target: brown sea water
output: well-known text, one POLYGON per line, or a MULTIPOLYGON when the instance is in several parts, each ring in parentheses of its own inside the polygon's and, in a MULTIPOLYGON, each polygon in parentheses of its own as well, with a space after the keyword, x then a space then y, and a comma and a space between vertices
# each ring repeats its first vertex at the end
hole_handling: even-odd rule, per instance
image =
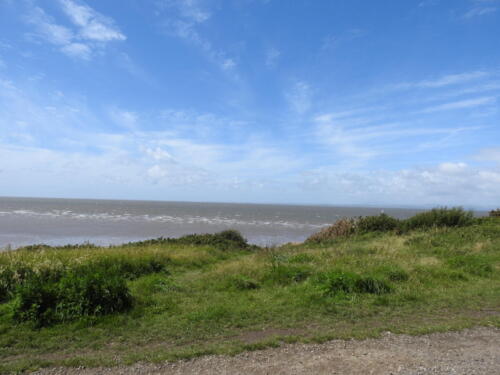
POLYGON ((290 242, 302 241, 311 234, 343 217, 352 217, 378 214, 382 211, 397 218, 405 218, 413 215, 420 210, 410 209, 363 207, 349 207, 285 205, 175 202, 153 201, 95 200, 21 198, 0 198, 0 249, 40 243, 58 245, 88 242, 100 245, 108 245, 159 237, 174 237, 194 233, 211 233, 231 228, 239 231, 252 243, 260 245, 274 245, 290 242))

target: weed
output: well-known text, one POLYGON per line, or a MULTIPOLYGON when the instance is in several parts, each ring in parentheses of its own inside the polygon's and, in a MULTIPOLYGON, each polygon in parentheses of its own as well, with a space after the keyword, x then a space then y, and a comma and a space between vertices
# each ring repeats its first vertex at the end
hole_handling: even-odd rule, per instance
POLYGON ((320 288, 325 296, 333 296, 339 293, 349 294, 356 293, 383 294, 391 291, 391 287, 386 282, 381 279, 369 276, 361 276, 353 272, 337 271, 331 271, 325 273, 319 274, 316 281, 320 286, 320 288))

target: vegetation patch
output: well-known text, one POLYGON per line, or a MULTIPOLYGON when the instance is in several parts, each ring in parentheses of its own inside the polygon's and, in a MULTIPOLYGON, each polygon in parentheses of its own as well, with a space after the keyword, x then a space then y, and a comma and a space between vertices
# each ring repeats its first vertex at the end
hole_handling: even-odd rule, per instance
MULTIPOLYGON (((438 208, 417 214, 407 219, 403 220, 397 219, 384 213, 374 216, 341 219, 332 225, 323 229, 319 232, 312 235, 306 240, 306 243, 321 243, 330 242, 339 238, 343 238, 361 234, 368 234, 394 232, 400 234, 408 233, 410 231, 434 228, 449 228, 469 226, 480 222, 480 219, 474 218, 473 213, 469 211, 464 211, 461 207, 455 208, 438 208)), ((418 241, 417 237, 412 241, 418 241)))
POLYGON ((456 219, 468 214, 462 211, 440 212, 425 215, 406 227, 394 227, 394 220, 382 215, 372 219, 345 221, 338 226, 333 237, 317 237, 318 241, 267 248, 252 246, 233 233, 188 236, 178 239, 162 239, 109 247, 48 247, 26 248, 0 253, 0 373, 16 373, 35 370, 41 366, 92 366, 126 364, 142 361, 180 359, 208 353, 233 354, 246 348, 258 348, 247 341, 235 339, 249 332, 284 332, 291 329, 297 332, 296 340, 313 340, 321 338, 371 337, 388 330, 408 333, 452 329, 481 324, 500 326, 500 220, 487 217, 470 221, 456 219))
POLYGON ((13 319, 19 322, 29 321, 37 327, 47 326, 54 323, 69 321, 88 316, 95 316, 124 311, 132 307, 132 298, 124 278, 118 274, 107 272, 103 269, 94 269, 90 264, 73 269, 65 273, 58 282, 48 281, 39 275, 34 275, 25 280, 17 289, 13 306, 13 319))
POLYGON ((379 278, 368 276, 361 276, 358 274, 351 272, 339 271, 335 270, 325 273, 319 274, 316 281, 319 285, 324 295, 329 296, 334 296, 340 293, 345 294, 359 293, 380 294, 390 293, 391 289, 390 285, 385 281, 379 278))
POLYGON ((170 245, 174 244, 198 246, 210 246, 222 250, 247 250, 256 249, 256 246, 249 245, 246 239, 237 230, 227 230, 213 234, 193 234, 184 236, 177 238, 166 238, 160 237, 160 238, 130 243, 123 246, 132 246, 136 247, 140 246, 163 245, 170 245))

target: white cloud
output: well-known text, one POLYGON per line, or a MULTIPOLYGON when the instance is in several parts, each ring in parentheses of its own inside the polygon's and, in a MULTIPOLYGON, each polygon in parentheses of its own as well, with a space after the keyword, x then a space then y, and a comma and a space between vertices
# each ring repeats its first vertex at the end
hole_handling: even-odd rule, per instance
POLYGON ((488 72, 480 71, 475 71, 473 72, 467 72, 463 73, 446 75, 436 79, 432 80, 427 80, 418 82, 413 86, 424 88, 438 88, 451 85, 464 83, 473 80, 475 80, 486 77, 490 74, 488 72))
POLYGON ((86 4, 72 0, 60 0, 64 11, 74 24, 78 27, 80 38, 99 42, 107 42, 115 40, 121 41, 126 39, 126 37, 116 26, 111 18, 104 16, 88 6, 86 4))
MULTIPOLYGON (((357 111, 347 111, 336 114, 325 114, 314 117, 314 139, 320 144, 324 145, 329 154, 341 156, 353 164, 359 165, 359 163, 382 155, 393 154, 403 154, 430 148, 442 149, 450 145, 450 141, 463 137, 463 133, 476 131, 480 128, 474 126, 449 128, 445 127, 416 127, 409 124, 389 123, 365 126, 362 120, 343 117, 357 111), (411 149, 405 149, 405 143, 411 143, 411 149), (431 136, 432 142, 427 141, 431 136)), ((337 162, 344 161, 337 157, 337 162)))
POLYGON ((63 46, 71 43, 74 38, 73 32, 68 28, 54 23, 53 19, 49 16, 39 7, 35 7, 27 17, 27 21, 32 24, 36 27, 38 31, 40 36, 49 42, 55 45, 61 45, 63 46))
POLYGON ((482 16, 496 12, 498 9, 495 7, 475 7, 470 10, 463 15, 462 18, 466 19, 470 19, 476 17, 482 16))
POLYGON ((94 50, 103 48, 107 42, 118 40, 119 41, 127 39, 116 27, 112 19, 105 17, 83 3, 78 3, 72 0, 59 0, 65 12, 76 26, 76 30, 70 28, 56 23, 53 18, 46 14, 42 8, 38 7, 33 8, 26 18, 27 22, 35 26, 37 33, 35 36, 59 47, 62 52, 71 57, 80 58, 86 60, 90 59, 94 50))
POLYGON ((339 201, 352 202, 359 204, 421 205, 440 206, 447 205, 451 206, 458 205, 473 207, 485 207, 497 205, 500 198, 500 191, 498 187, 500 180, 500 169, 490 169, 474 168, 462 162, 448 162, 432 166, 401 169, 391 171, 387 170, 347 172, 337 172, 326 169, 316 170, 302 176, 299 183, 304 189, 315 191, 317 196, 322 196, 321 192, 333 196, 338 197, 339 201))
POLYGON ((60 50, 71 57, 76 57, 81 58, 85 60, 89 60, 90 59, 92 54, 92 50, 88 45, 81 43, 70 43, 60 48, 62 49, 60 50))
POLYGON ((422 110, 418 111, 418 113, 432 113, 441 111, 456 110, 464 109, 468 108, 472 108, 494 104, 496 103, 496 97, 481 97, 477 98, 464 100, 452 102, 430 107, 426 108, 422 110))
POLYGON ((188 42, 200 49, 205 55, 210 60, 215 64, 218 65, 221 70, 235 74, 234 70, 236 63, 234 59, 229 57, 227 53, 221 49, 215 47, 198 28, 210 19, 211 13, 202 6, 200 1, 194 0, 161 0, 157 2, 159 13, 166 18, 165 24, 168 33, 188 42))

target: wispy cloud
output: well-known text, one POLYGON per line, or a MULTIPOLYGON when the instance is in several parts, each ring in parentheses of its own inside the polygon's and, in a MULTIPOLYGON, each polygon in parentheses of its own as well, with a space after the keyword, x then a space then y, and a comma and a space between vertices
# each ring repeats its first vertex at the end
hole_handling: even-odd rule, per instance
POLYGON ((344 32, 337 35, 329 35, 323 39, 323 43, 321 49, 325 51, 333 49, 341 45, 341 44, 349 42, 361 37, 366 34, 363 30, 354 28, 355 29, 350 29, 344 32))
POLYGON ((60 51, 71 57, 89 60, 96 49, 100 49, 104 47, 105 43, 116 40, 121 41, 127 38, 114 26, 114 22, 109 18, 105 17, 83 3, 78 3, 72 0, 59 0, 64 11, 69 17, 76 27, 75 29, 70 28, 59 24, 40 7, 34 7, 26 17, 27 22, 35 27, 37 33, 30 35, 46 41, 51 44, 59 47, 60 51))
POLYGON ((299 114, 303 114, 307 112, 312 106, 312 95, 313 91, 311 87, 307 82, 303 81, 297 81, 286 91, 285 96, 292 110, 299 114))
POLYGON ((464 72, 456 74, 450 74, 439 77, 432 79, 425 80, 413 82, 405 82, 392 85, 389 86, 389 89, 394 89, 398 90, 405 89, 434 89, 441 88, 453 85, 463 84, 468 82, 482 79, 491 75, 491 72, 481 71, 474 71, 470 72, 464 72))
POLYGON ((493 13, 495 13, 498 9, 497 7, 487 6, 479 6, 471 9, 465 13, 462 17, 462 18, 467 20, 473 18, 486 15, 493 13))
POLYGON ((332 154, 341 155, 351 160, 368 160, 384 154, 403 154, 409 152, 404 148, 406 143, 412 143, 412 150, 416 152, 422 148, 435 147, 442 148, 446 146, 444 139, 480 129, 476 127, 428 128, 405 126, 399 123, 365 126, 352 126, 349 119, 334 119, 328 116, 316 116, 315 121, 315 137, 318 143, 326 145, 332 154), (432 146, 424 141, 422 137, 431 137, 436 141, 432 146), (439 141, 435 140, 439 136, 439 141))
POLYGON ((184 40, 198 47, 207 57, 211 61, 219 66, 222 70, 234 73, 237 64, 234 57, 229 57, 227 53, 222 50, 215 47, 198 28, 205 23, 211 18, 211 12, 204 7, 200 1, 196 0, 161 0, 157 2, 159 14, 166 19, 165 25, 169 34, 173 35, 184 40))
POLYGON ((78 28, 78 34, 81 39, 85 39, 93 41, 106 42, 117 40, 125 40, 126 36, 119 30, 112 19, 104 16, 82 2, 78 2, 73 0, 59 0, 65 13, 78 28))
POLYGON ((481 97, 477 98, 458 101, 451 102, 439 105, 428 107, 417 112, 419 113, 432 113, 442 111, 457 110, 489 105, 496 103, 496 97, 489 96, 491 97, 481 97))

